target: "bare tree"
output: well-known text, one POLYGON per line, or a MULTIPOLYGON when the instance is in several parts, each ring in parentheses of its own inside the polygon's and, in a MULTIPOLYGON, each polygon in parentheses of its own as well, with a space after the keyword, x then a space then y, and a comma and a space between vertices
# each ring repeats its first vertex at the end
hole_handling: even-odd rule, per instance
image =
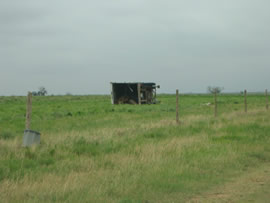
POLYGON ((219 94, 225 89, 223 87, 211 86, 210 85, 207 89, 207 92, 213 94, 219 94))
POLYGON ((46 89, 44 88, 46 87, 39 87, 39 90, 37 91, 33 91, 32 94, 34 96, 46 96, 48 93, 46 89))
POLYGON ((220 94, 221 92, 224 88, 222 87, 217 87, 217 86, 215 87, 211 86, 213 87, 209 86, 207 89, 208 93, 210 93, 214 95, 214 116, 217 117, 217 94, 220 94))
POLYGON ((43 96, 47 95, 47 89, 46 91, 45 87, 40 87, 38 93, 39 96, 43 96))

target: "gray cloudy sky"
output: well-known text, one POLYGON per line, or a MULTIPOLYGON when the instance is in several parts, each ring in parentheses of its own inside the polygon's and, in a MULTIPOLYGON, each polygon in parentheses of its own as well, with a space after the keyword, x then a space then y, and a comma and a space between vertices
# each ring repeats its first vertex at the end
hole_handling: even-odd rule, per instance
POLYGON ((160 92, 174 92, 177 87, 182 92, 206 92, 207 85, 224 86, 226 91, 239 91, 246 88, 250 91, 262 91, 266 88, 270 89, 270 56, 270 25, 270 0, 264 0, 145 0, 45 0, 0 0, 0 95, 25 95, 28 90, 36 90, 41 86, 45 86, 50 94, 64 94, 68 92, 75 94, 107 94, 111 91, 109 81, 154 81, 161 85, 160 92))

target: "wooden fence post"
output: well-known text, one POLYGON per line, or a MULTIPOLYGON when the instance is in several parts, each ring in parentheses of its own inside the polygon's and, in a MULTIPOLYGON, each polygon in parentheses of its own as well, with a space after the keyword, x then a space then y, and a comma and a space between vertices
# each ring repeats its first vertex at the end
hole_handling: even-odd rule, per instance
POLYGON ((266 110, 268 110, 269 106, 268 94, 268 90, 266 88, 265 92, 266 100, 266 110))
POLYGON ((31 125, 31 121, 32 105, 32 93, 30 92, 28 92, 27 100, 26 111, 26 129, 29 130, 31 125))
POLYGON ((179 91, 177 88, 176 93, 176 123, 179 124, 179 91))
POLYGON ((141 105, 141 84, 139 83, 137 84, 138 96, 138 104, 141 105))
POLYGON ((214 109, 215 107, 214 112, 214 116, 217 117, 217 92, 215 89, 214 96, 214 107, 215 105, 214 109))
POLYGON ((244 93, 244 97, 245 109, 245 113, 247 113, 247 90, 245 90, 244 93))

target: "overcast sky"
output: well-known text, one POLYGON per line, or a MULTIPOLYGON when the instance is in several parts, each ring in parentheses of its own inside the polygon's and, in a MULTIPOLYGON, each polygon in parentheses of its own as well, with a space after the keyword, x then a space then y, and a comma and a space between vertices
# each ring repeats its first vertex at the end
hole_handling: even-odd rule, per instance
POLYGON ((0 0, 0 95, 26 95, 27 91, 37 90, 40 86, 44 86, 50 94, 64 94, 68 92, 74 94, 110 94, 110 82, 134 81, 155 82, 161 85, 159 92, 173 93, 177 87, 182 92, 206 92, 207 86, 223 86, 227 92, 246 90, 251 91, 262 91, 266 88, 270 89, 270 21, 270 0, 151 0, 26 0, 0 0))

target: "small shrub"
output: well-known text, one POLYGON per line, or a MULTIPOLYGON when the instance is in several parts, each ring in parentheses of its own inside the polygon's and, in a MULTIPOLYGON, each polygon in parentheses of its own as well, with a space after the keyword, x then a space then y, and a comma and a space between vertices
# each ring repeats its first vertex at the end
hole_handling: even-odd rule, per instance
POLYGON ((72 117, 72 113, 70 112, 69 112, 65 115, 68 116, 72 117))
POLYGON ((55 154, 56 149, 55 151, 55 149, 51 149, 49 152, 50 156, 54 156, 55 154))
POLYGON ((73 145, 73 149, 72 151, 78 155, 86 154, 95 156, 96 155, 99 153, 98 149, 99 143, 97 142, 88 142, 85 140, 86 139, 82 137, 80 138, 76 141, 75 141, 73 145))
POLYGON ((16 136, 14 134, 8 131, 2 131, 4 132, 0 132, 0 139, 9 140, 7 139, 12 139, 16 136))

